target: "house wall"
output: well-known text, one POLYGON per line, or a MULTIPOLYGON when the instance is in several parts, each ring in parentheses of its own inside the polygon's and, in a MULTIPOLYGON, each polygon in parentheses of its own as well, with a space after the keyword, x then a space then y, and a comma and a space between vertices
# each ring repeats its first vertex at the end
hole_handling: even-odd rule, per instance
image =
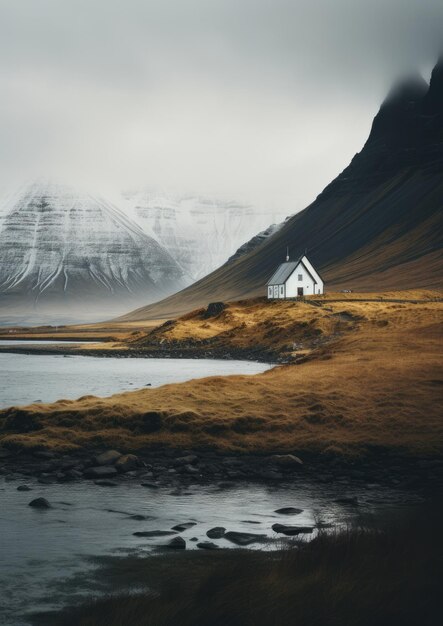
POLYGON ((303 261, 305 265, 309 270, 316 280, 317 283, 315 289, 315 293, 317 294, 318 293, 323 294, 324 290, 324 284, 322 280, 318 274, 315 269, 306 257, 303 257, 303 261))
POLYGON ((297 297, 298 293, 297 291, 300 286, 304 290, 303 295, 310 295, 314 294, 314 282, 307 271, 304 266, 300 263, 291 275, 286 282, 286 297, 297 297), (298 280, 298 275, 302 275, 302 280, 298 280))
POLYGON ((303 262, 315 278, 317 282, 314 281, 310 274, 301 262, 299 264, 288 279, 284 285, 269 285, 267 293, 268 299, 276 299, 293 298, 298 296, 298 288, 303 288, 303 295, 323 294, 324 290, 324 286, 323 282, 315 270, 306 257, 304 257, 303 262), (297 278, 301 275, 301 281, 297 278))
POLYGON ((267 295, 268 299, 284 299, 285 297, 285 285, 269 285, 268 288, 267 295))

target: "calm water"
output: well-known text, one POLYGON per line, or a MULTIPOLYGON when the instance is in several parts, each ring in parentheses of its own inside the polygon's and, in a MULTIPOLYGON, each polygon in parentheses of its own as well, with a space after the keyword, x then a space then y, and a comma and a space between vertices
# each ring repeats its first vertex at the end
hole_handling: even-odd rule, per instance
MULTIPOLYGON (((255 484, 244 485, 222 490, 214 486, 192 486, 179 495, 170 486, 154 490, 145 488, 135 481, 114 487, 101 487, 89 482, 47 485, 25 481, 33 490, 29 492, 17 492, 18 482, 0 480, 0 623, 4 626, 21 626, 28 623, 26 617, 33 612, 52 609, 81 600, 89 593, 94 593, 94 567, 90 556, 137 554, 142 555, 157 549, 170 538, 148 539, 133 536, 134 531, 167 530, 178 523, 193 521, 197 524, 180 535, 187 540, 188 549, 196 549, 190 538, 207 539, 205 533, 209 528, 222 525, 229 530, 238 530, 265 534, 272 539, 279 540, 270 527, 277 521, 311 526, 317 520, 339 524, 347 523, 363 513, 379 515, 395 508, 403 509, 413 503, 394 490, 382 488, 356 491, 348 486, 347 493, 359 496, 359 508, 334 503, 334 499, 343 494, 343 488, 336 484, 324 486, 317 484, 281 484, 268 487, 255 484), (46 497, 54 507, 47 510, 37 510, 28 506, 30 500, 39 496, 46 497), (304 512, 296 516, 279 516, 273 511, 284 506, 297 506, 304 512), (149 518, 141 521, 130 519, 132 514, 140 514, 149 518)), ((215 540, 221 547, 234 547, 227 540, 215 540)), ((253 544, 251 548, 263 548, 263 544, 253 544)))
MULTIPOLYGON (((167 530, 178 523, 193 521, 197 525, 182 533, 189 549, 196 549, 190 538, 206 539, 206 531, 214 526, 265 534, 272 540, 278 540, 271 527, 276 521, 310 526, 317 520, 340 525, 349 522, 362 513, 379 515, 393 508, 409 506, 400 492, 383 487, 367 490, 360 486, 358 492, 348 485, 345 492, 359 497, 360 507, 340 505, 333 501, 343 494, 343 485, 336 483, 330 485, 281 483, 267 487, 255 483, 222 490, 215 486, 195 485, 182 491, 170 486, 153 490, 142 487, 136 479, 113 487, 102 487, 90 482, 42 485, 26 478, 21 482, 0 477, 0 626, 22 626, 29 623, 29 616, 35 612, 53 609, 84 599, 87 594, 96 593, 93 557, 132 554, 145 554, 157 549, 170 538, 150 539, 134 537, 134 531, 167 530), (53 507, 48 510, 37 510, 28 506, 30 500, 40 496, 47 498, 53 507), (284 506, 295 506, 304 510, 297 516, 278 516, 274 510, 284 506), (33 489, 28 492, 17 491, 17 487, 25 482, 33 489), (146 516, 142 521, 130 518, 133 514, 146 516)), ((147 385, 155 386, 216 374, 253 374, 266 370, 269 365, 242 361, 110 358, 52 355, 29 355, 0 353, 0 406, 78 397, 87 394, 106 395, 147 385)), ((220 546, 234 547, 225 540, 216 540, 220 546)), ((252 548, 266 549, 269 544, 252 544, 252 548)))
POLYGON ((37 401, 50 402, 62 399, 75 399, 84 395, 106 396, 119 392, 132 390, 149 385, 155 387, 168 383, 181 382, 195 378, 216 375, 245 374, 255 374, 267 370, 271 366, 262 363, 242 361, 184 359, 156 359, 49 355, 31 355, 7 353, 0 353, 0 407, 29 404, 37 401))

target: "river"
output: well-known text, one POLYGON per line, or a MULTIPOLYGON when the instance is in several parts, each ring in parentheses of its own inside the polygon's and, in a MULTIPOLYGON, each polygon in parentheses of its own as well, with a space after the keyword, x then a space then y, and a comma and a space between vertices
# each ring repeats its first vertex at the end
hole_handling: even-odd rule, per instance
POLYGON ((271 365, 264 363, 229 360, 124 358, 110 357, 95 357, 75 355, 18 354, 1 352, 0 357, 0 408, 37 402, 51 402, 61 399, 75 399, 84 395, 108 396, 119 392, 128 391, 148 386, 157 387, 164 384, 182 382, 191 379, 217 375, 246 374, 256 374, 267 370, 271 365))
MULTIPOLYGON (((346 524, 363 515, 380 515, 394 509, 403 509, 414 504, 414 497, 391 488, 380 487, 369 489, 348 487, 348 493, 358 496, 360 505, 356 507, 336 503, 335 499, 342 495, 343 486, 325 485, 300 481, 268 486, 256 483, 233 485, 229 488, 196 484, 180 489, 165 486, 155 489, 144 488, 137 479, 112 487, 103 487, 90 482, 44 485, 28 480, 0 480, 1 511, 0 516, 0 621, 3 626, 21 626, 29 623, 26 618, 35 612, 54 609, 79 601, 90 593, 94 593, 94 556, 136 554, 143 555, 169 541, 170 537, 156 538, 137 537, 133 533, 138 531, 169 530, 178 523, 195 522, 195 526, 179 534, 186 540, 188 549, 196 549, 196 543, 190 539, 207 540, 206 531, 215 526, 223 526, 231 530, 266 534, 272 540, 281 541, 270 527, 277 522, 309 526, 319 521, 336 525, 346 524), (27 506, 32 499, 41 496, 46 497, 53 507, 43 511, 27 506), (287 506, 294 506, 304 510, 296 516, 279 516, 275 510, 287 506), (17 487, 26 483, 33 490, 28 492, 17 491, 17 487)), ((223 538, 216 542, 222 547, 236 547, 223 538)), ((256 543, 249 547, 266 550, 271 544, 256 543)))
MULTIPOLYGON (((196 549, 196 540, 207 540, 206 531, 215 526, 223 526, 228 530, 260 533, 269 538, 270 543, 251 544, 250 548, 267 549, 282 538, 271 529, 276 522, 309 526, 321 522, 338 526, 352 522, 362 515, 379 517, 393 510, 415 505, 414 496, 406 495, 392 486, 311 482, 307 479, 284 481, 267 485, 260 483, 204 484, 174 485, 174 479, 153 489, 142 485, 143 477, 123 478, 114 486, 81 480, 67 483, 40 484, 33 476, 0 475, 0 623, 4 626, 23 626, 28 624, 33 613, 56 609, 80 601, 89 594, 98 592, 93 578, 98 566, 93 557, 135 554, 142 555, 159 550, 168 538, 144 538, 133 534, 139 531, 170 530, 176 524, 192 521, 195 525, 179 534, 186 540, 186 549, 196 549), (42 496, 50 502, 51 508, 42 510, 28 506, 30 500, 42 496), (345 488, 350 497, 358 497, 359 507, 337 503, 345 488), (303 510, 297 515, 281 516, 275 510, 289 505, 303 510), (30 491, 17 490, 25 485, 30 491)), ((147 385, 156 386, 212 375, 253 374, 265 371, 271 366, 261 363, 223 360, 161 359, 12 354, 0 352, 0 406, 7 406, 77 397, 88 394, 103 395, 140 388, 147 385)), ((224 538, 217 540, 219 547, 235 547, 224 538)))

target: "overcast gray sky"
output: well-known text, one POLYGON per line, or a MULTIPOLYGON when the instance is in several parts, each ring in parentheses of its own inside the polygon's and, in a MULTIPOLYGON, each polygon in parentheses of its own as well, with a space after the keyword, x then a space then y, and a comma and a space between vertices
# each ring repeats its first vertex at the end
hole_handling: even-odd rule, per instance
POLYGON ((427 77, 443 45, 443 1, 435 0, 0 0, 0 183, 16 181, 34 174, 61 177, 67 182, 85 182, 103 193, 126 186, 146 185, 227 196, 262 205, 285 208, 289 212, 303 208, 344 167, 366 139, 373 116, 391 84, 400 74, 418 69, 427 77))

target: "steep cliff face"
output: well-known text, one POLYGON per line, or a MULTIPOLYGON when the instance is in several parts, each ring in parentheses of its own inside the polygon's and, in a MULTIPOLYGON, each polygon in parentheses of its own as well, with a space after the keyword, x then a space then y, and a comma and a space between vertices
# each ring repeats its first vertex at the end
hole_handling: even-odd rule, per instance
POLYGON ((281 222, 287 215, 284 211, 269 211, 232 201, 227 201, 201 196, 189 195, 183 196, 143 190, 125 193, 126 207, 130 215, 143 229, 146 233, 157 240, 171 255, 184 270, 188 274, 196 281, 219 267, 246 241, 256 233, 268 227, 271 221, 281 222))
POLYGON ((357 290, 374 290, 412 288, 443 288, 442 219, 443 197, 443 58, 433 71, 429 87, 421 78, 412 78, 394 88, 383 103, 374 120, 368 140, 346 169, 304 210, 286 221, 278 231, 248 253, 227 264, 182 292, 156 305, 129 314, 128 319, 139 319, 155 317, 169 317, 215 300, 233 299, 263 294, 266 281, 284 257, 287 245, 294 256, 307 249, 310 258, 325 278, 327 290, 346 288, 357 290))
POLYGON ((0 322, 12 318, 24 321, 43 319, 75 319, 78 314, 87 319, 119 312, 145 301, 157 300, 189 284, 190 280, 168 252, 111 204, 103 199, 63 186, 39 181, 25 187, 4 202, 0 210, 0 322))

